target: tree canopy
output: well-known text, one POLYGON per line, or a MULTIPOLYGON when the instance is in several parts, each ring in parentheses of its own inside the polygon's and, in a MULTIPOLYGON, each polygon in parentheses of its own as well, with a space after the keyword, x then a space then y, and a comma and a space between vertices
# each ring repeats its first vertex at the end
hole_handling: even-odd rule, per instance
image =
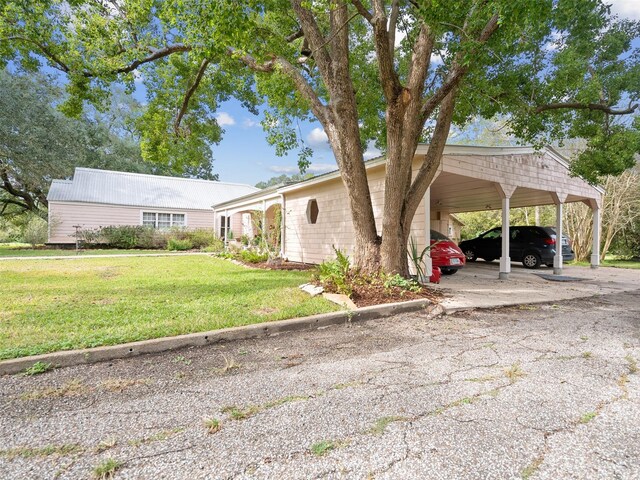
POLYGON ((313 177, 313 174, 306 173, 308 174, 291 174, 293 175, 282 174, 278 176, 271 177, 271 178, 265 181, 258 182, 255 186, 258 188, 263 189, 270 187, 303 181, 313 177))
POLYGON ((122 81, 130 90, 141 73, 149 94, 149 107, 141 119, 143 155, 163 159, 178 147, 183 153, 217 141, 222 133, 213 116, 219 103, 233 96, 251 110, 265 100, 269 108, 263 125, 278 153, 298 147, 301 167, 307 166, 310 153, 296 133, 292 119, 316 119, 326 131, 348 193, 356 244, 354 255, 357 266, 406 272, 406 244, 415 211, 436 172, 451 125, 465 125, 471 118, 503 116, 519 139, 540 145, 554 139, 585 137, 589 146, 575 162, 575 170, 595 182, 599 175, 622 172, 640 149, 638 111, 640 55, 632 43, 639 35, 639 23, 613 17, 601 0, 473 0, 469 1, 353 0, 232 0, 177 1, 47 0, 35 3, 5 2, 0 15, 0 57, 33 71, 44 63, 68 75, 69 97, 62 108, 69 114, 78 114, 84 101, 100 104, 113 81, 122 81), (363 159, 363 146, 371 140, 388 155, 382 229, 377 231, 363 159), (418 141, 429 141, 429 150, 419 171, 411 178, 411 164, 418 141))
POLYGON ((91 109, 78 119, 68 118, 55 108, 66 98, 58 86, 43 74, 31 77, 0 71, 0 214, 7 215, 28 211, 46 217, 47 194, 52 178, 70 178, 75 167, 89 167, 143 173, 167 174, 211 177, 211 156, 207 154, 205 164, 192 162, 186 170, 175 171, 171 165, 158 165, 142 160, 138 139, 132 134, 136 111, 139 107, 129 98, 117 93, 113 96, 114 106, 102 112, 91 109))

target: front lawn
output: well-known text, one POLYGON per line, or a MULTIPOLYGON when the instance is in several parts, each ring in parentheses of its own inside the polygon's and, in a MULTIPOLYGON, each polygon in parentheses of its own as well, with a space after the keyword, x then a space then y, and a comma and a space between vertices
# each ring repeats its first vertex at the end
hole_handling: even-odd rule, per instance
POLYGON ((77 252, 75 249, 68 249, 41 247, 33 248, 28 244, 4 243, 0 243, 0 257, 24 257, 47 256, 77 256, 96 255, 149 254, 155 254, 176 253, 165 250, 145 250, 133 249, 129 250, 121 249, 83 249, 77 252))
POLYGON ((207 256, 171 256, 164 257, 98 258, 74 260, 5 260, 0 263, 0 276, 3 288, 0 305, 0 360, 55 351, 122 343, 297 317, 338 310, 337 306, 321 298, 311 298, 296 287, 309 280, 309 272, 248 269, 228 261, 207 256))

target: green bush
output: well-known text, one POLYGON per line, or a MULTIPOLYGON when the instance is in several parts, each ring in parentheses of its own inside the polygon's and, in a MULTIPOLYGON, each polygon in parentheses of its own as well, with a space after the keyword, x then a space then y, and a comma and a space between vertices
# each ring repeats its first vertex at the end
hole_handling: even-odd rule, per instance
POLYGON ((224 249, 224 243, 221 238, 214 237, 213 241, 210 245, 203 248, 202 250, 205 252, 213 253, 222 252, 224 249))
POLYGON ((200 249, 213 245, 219 239, 214 235, 213 230, 207 229, 196 229, 184 231, 185 237, 192 242, 193 248, 200 249))
POLYGON ((320 282, 324 285, 327 290, 332 291, 350 296, 353 292, 351 281, 351 275, 349 257, 334 246, 333 248, 336 254, 336 259, 323 262, 319 264, 315 275, 320 282))
POLYGON ((33 216, 27 223, 25 226, 23 235, 25 243, 30 243, 34 247, 37 245, 45 243, 48 238, 48 226, 46 221, 39 217, 33 216))
POLYGON ((251 250, 242 250, 239 255, 242 260, 248 263, 258 263, 265 262, 268 258, 268 253, 261 253, 251 250))
POLYGON ((193 248, 193 243, 188 239, 181 240, 170 238, 168 241, 167 246, 168 250, 175 251, 182 251, 189 250, 193 248))
POLYGON ((99 235, 103 242, 112 247, 126 249, 132 249, 137 247, 150 248, 154 233, 154 229, 150 227, 122 225, 123 226, 107 226, 100 229, 99 235))
POLYGON ((250 238, 245 234, 243 234, 240 239, 240 241, 244 246, 248 246, 250 242, 250 238))

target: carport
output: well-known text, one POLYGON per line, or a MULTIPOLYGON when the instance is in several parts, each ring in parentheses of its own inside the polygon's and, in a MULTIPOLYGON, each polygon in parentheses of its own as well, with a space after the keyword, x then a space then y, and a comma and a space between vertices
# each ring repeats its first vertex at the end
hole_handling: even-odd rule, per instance
MULTIPOLYGON (((591 267, 596 269, 599 265, 600 225, 600 212, 603 190, 588 183, 580 178, 571 176, 568 163, 558 152, 549 147, 537 151, 529 147, 503 147, 447 146, 439 171, 426 195, 431 211, 425 216, 432 221, 454 213, 502 209, 502 230, 509 228, 509 208, 549 205, 556 205, 556 238, 561 239, 563 230, 563 204, 571 202, 584 202, 593 210, 593 229, 591 267)), ((507 279, 511 270, 511 260, 509 256, 510 235, 502 235, 502 255, 500 259, 499 279, 507 279)), ((561 248, 557 248, 554 264, 554 274, 561 274, 563 267, 561 248)), ((426 153, 426 146, 420 146, 415 155, 426 153)))
MULTIPOLYGON (((599 222, 603 191, 580 178, 571 177, 568 162, 557 152, 551 148, 536 150, 530 147, 487 147, 446 145, 439 170, 416 211, 410 233, 421 249, 430 243, 430 229, 443 230, 437 227, 456 213, 485 210, 502 209, 502 227, 509 228, 509 208, 544 205, 556 205, 556 237, 562 239, 562 213, 564 204, 570 202, 584 202, 592 208, 594 225, 592 267, 599 265, 599 222)), ((297 183, 263 190, 213 206, 216 224, 227 222, 230 216, 239 224, 235 217, 250 211, 260 211, 266 223, 270 206, 279 204, 282 210, 281 233, 281 256, 297 262, 319 263, 335 255, 334 246, 349 255, 353 252, 354 232, 349 209, 349 199, 338 170, 297 183)), ((386 158, 380 157, 366 162, 368 181, 377 228, 381 228, 384 197, 386 158)), ((499 279, 507 279, 511 269, 509 254, 509 235, 503 235, 499 279)), ((419 145, 414 158, 413 171, 417 172, 423 162, 429 145, 419 145)), ((559 275, 563 269, 561 252, 559 248, 554 260, 554 272, 559 275)))

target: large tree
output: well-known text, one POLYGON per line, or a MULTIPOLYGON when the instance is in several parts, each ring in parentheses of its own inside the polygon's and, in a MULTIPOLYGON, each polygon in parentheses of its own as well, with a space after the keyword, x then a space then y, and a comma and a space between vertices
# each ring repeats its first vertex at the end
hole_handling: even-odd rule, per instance
MULTIPOLYGON (((106 84, 120 80, 133 87, 136 74, 142 73, 150 96, 149 109, 143 118, 144 154, 162 156, 178 138, 182 141, 215 140, 220 132, 212 116, 219 102, 233 95, 251 109, 266 99, 270 108, 263 124, 280 152, 298 145, 292 118, 317 119, 326 132, 348 193, 355 238, 354 260, 359 267, 406 273, 406 245, 413 216, 437 170, 451 124, 463 125, 472 117, 507 116, 513 131, 526 141, 544 142, 548 137, 587 136, 593 148, 582 159, 583 170, 596 175, 624 170, 639 147, 637 117, 629 123, 617 119, 634 117, 638 108, 638 53, 631 50, 631 40, 638 37, 638 23, 613 19, 600 0, 459 0, 235 0, 169 1, 85 0, 69 1, 6 2, 0 17, 0 55, 33 69, 42 60, 69 76, 67 112, 78 113, 83 100, 100 102, 106 84), (381 232, 376 229, 363 156, 364 145, 373 140, 387 154, 384 207, 381 232), (430 145, 416 176, 410 175, 414 152, 421 139, 430 145)), ((309 149, 301 148, 301 167, 308 162, 309 149)))
POLYGON ((49 77, 42 75, 29 77, 0 70, 0 216, 15 216, 29 211, 46 219, 47 195, 52 178, 71 178, 75 167, 90 167, 133 172, 195 176, 216 179, 211 172, 211 153, 209 148, 195 158, 201 159, 185 165, 179 161, 158 164, 145 161, 142 157, 139 143, 132 125, 139 107, 128 98, 117 92, 112 96, 113 104, 103 112, 90 109, 79 119, 71 119, 59 112, 55 107, 66 99, 64 93, 49 77))

